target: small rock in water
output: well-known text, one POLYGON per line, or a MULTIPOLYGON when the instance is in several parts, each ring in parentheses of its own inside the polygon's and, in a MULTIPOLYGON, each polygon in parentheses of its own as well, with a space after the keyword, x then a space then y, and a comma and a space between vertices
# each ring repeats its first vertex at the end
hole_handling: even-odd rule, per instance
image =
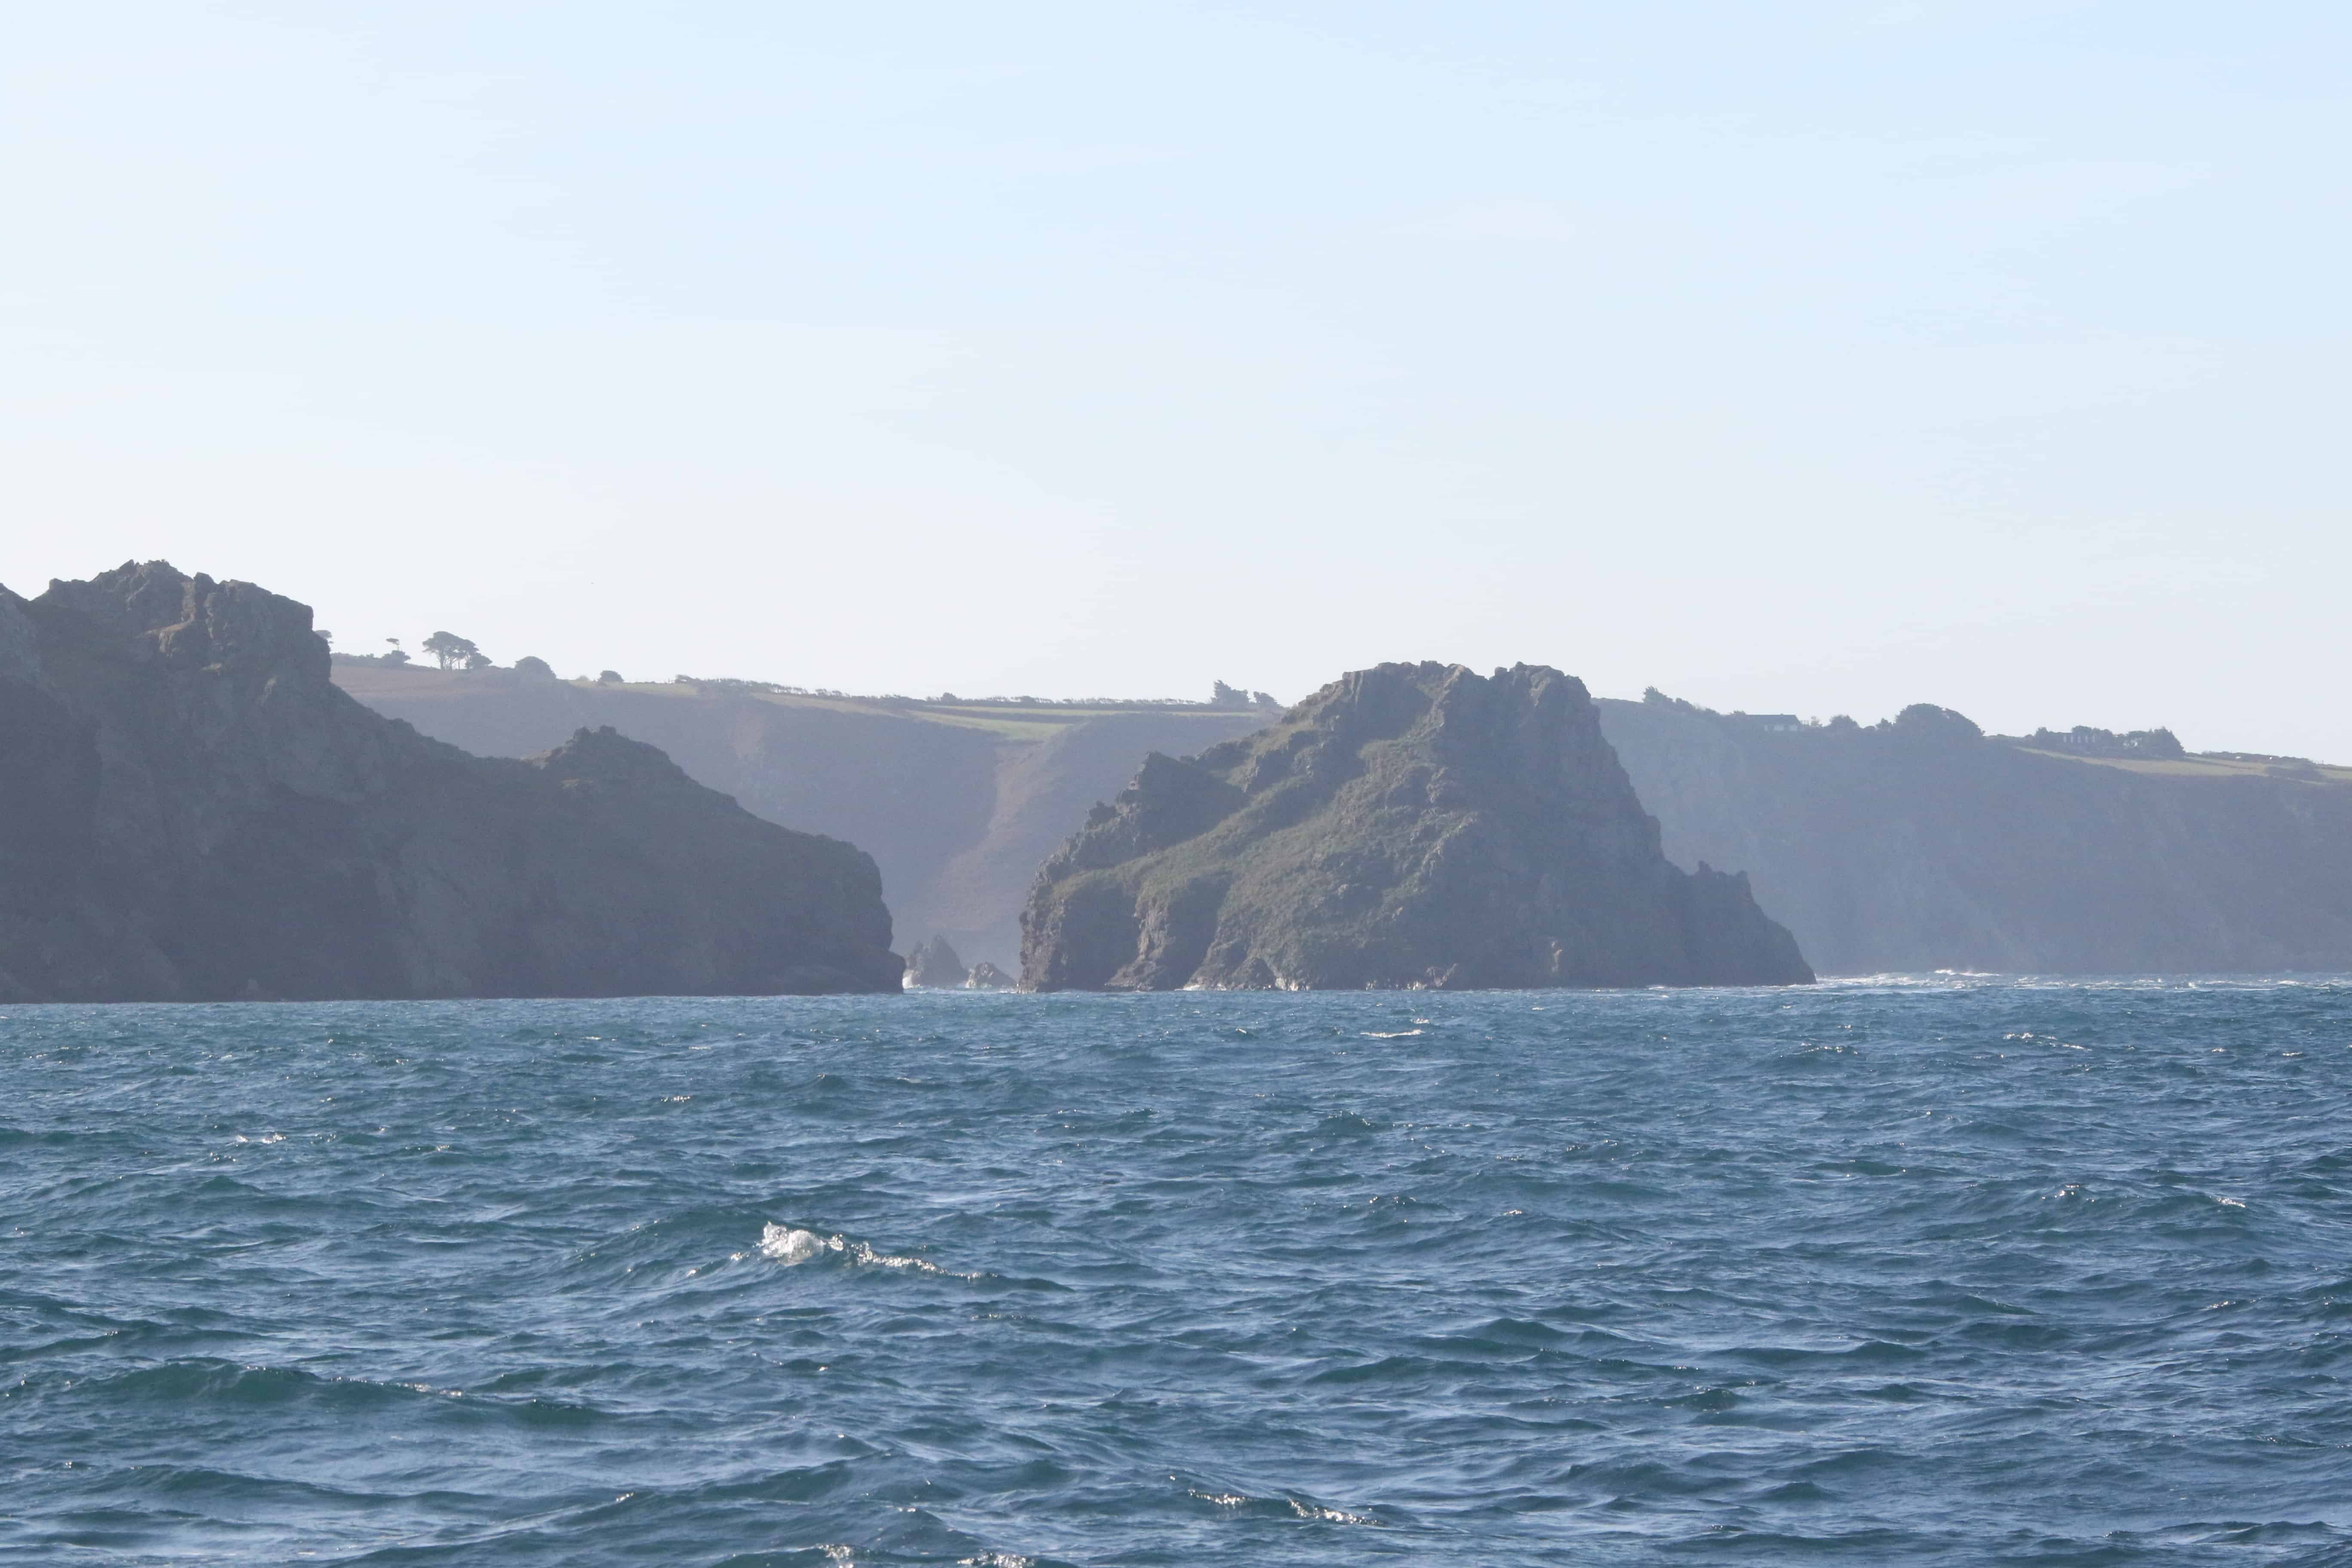
POLYGON ((966 984, 968 972, 961 958, 943 936, 936 935, 927 942, 914 949, 908 956, 905 984, 908 987, 961 987, 966 984))
POLYGON ((982 961, 974 966, 964 983, 966 988, 989 990, 1012 989, 1016 985, 1016 978, 991 962, 982 961))

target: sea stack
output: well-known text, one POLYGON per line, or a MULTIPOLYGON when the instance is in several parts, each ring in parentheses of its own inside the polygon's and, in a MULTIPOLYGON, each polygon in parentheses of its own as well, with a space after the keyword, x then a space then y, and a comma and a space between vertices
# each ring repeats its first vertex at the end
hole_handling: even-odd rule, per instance
POLYGON ((850 845, 765 823, 689 779, 657 750, 601 729, 528 761, 478 759, 369 711, 329 681, 330 656, 304 605, 265 590, 148 563, 50 587, 31 602, 0 589, 0 999, 78 1001, 752 994, 897 991, 901 972, 874 860, 850 845))
POLYGON ((970 971, 944 935, 935 934, 929 941, 913 949, 908 955, 905 984, 910 988, 960 988, 966 984, 970 971))
POLYGON ((1461 666, 1394 663, 1352 673, 1293 707, 1272 727, 1182 761, 1154 753, 1114 805, 1101 805, 1040 871, 1023 915, 1024 985, 1036 990, 1228 988, 1501 988, 1805 984, 1814 978, 1789 932, 1757 908, 1745 876, 1677 869, 1662 853, 1659 825, 1643 810, 1580 681, 1549 668, 1520 665, 1486 679, 1461 666))

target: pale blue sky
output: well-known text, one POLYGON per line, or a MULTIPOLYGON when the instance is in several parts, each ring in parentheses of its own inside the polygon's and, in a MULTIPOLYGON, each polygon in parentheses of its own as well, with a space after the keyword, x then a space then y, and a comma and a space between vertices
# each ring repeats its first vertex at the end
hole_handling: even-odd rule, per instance
POLYGON ((966 5, 100 4, 22 10, 0 60, 0 581, 25 592, 136 555, 258 581, 311 602, 347 648, 446 627, 572 671, 733 673, 864 690, 1192 694, 1215 676, 1294 697, 1342 669, 1393 657, 1550 662, 1623 696, 1651 683, 1714 705, 1875 718, 1914 700, 1949 703, 1990 726, 2171 723, 2190 744, 2352 756, 2341 609, 2352 564, 2345 462, 2349 11, 2341 6, 2112 4, 966 5))

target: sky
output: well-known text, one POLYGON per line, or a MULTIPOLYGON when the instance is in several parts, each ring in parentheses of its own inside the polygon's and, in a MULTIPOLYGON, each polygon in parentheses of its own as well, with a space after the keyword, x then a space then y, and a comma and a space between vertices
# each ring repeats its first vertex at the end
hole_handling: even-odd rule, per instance
POLYGON ((306 602, 347 652, 446 629, 570 673, 730 675, 879 694, 1199 695, 1217 678, 1293 700, 1349 668, 1396 658, 1557 665, 1607 696, 1658 688, 1714 707, 1875 719, 1924 700, 1996 729, 2171 726, 2189 746, 2352 759, 2343 624, 2352 545, 2346 458, 2351 8, 2036 3, 1031 5, 125 3, 21 10, 0 58, 0 582, 25 594, 136 557, 257 582, 306 602))

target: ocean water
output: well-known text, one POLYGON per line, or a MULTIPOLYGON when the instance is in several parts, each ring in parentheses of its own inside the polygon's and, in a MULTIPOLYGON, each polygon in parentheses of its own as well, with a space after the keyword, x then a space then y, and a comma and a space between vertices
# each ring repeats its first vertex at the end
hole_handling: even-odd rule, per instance
POLYGON ((1804 1563, 2315 1563, 2352 1560, 2352 981, 2051 984, 1931 976, 1753 992, 1094 996, 7 1008, 0 1024, 0 1561, 50 1563, 1199 1564, 1804 1563))

